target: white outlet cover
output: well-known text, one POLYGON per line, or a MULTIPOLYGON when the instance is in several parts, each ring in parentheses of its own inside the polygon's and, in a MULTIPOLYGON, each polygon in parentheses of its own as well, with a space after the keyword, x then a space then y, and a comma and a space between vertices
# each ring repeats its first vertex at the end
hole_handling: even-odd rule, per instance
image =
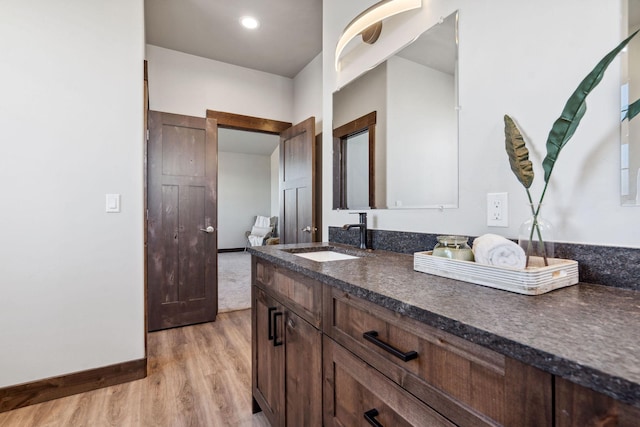
POLYGON ((505 192, 501 193, 487 193, 487 226, 494 227, 508 227, 508 193, 505 192))

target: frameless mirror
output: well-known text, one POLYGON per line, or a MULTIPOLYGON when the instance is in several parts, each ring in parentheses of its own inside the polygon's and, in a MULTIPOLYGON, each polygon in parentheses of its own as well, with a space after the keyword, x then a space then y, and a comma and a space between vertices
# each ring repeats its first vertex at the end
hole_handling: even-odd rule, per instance
POLYGON ((333 94, 334 162, 334 209, 386 208, 390 209, 423 208, 455 208, 458 204, 458 106, 457 98, 458 15, 456 11, 425 32, 394 55, 357 78, 333 94), (373 127, 363 124, 362 118, 372 114, 376 117, 373 127), (351 137, 360 136, 358 148, 350 149, 351 137), (355 156, 357 160, 352 172, 349 157, 355 156), (337 131, 349 127, 350 133, 342 133, 342 140, 337 131), (364 143, 362 137, 366 129, 369 143, 364 143), (369 166, 368 174, 363 173, 364 164, 369 166))
MULTIPOLYGON (((621 204, 625 206, 640 206, 640 116, 630 121, 626 119, 621 120, 621 204)), ((621 110, 621 119, 628 108, 629 102, 633 102, 640 98, 640 39, 636 37, 630 41, 622 55, 621 110)), ((623 0, 622 7, 624 19, 622 27, 627 29, 625 36, 640 28, 640 0, 623 0)))

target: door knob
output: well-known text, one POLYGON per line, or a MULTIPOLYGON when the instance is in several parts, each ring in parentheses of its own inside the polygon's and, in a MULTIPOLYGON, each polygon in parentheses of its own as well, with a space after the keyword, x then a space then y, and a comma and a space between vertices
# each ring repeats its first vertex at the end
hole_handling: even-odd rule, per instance
POLYGON ((307 227, 302 228, 301 231, 309 233, 317 231, 317 228, 315 227, 305 226, 307 227))
POLYGON ((206 229, 202 229, 201 227, 200 231, 205 232, 210 234, 214 232, 215 230, 212 226, 208 226, 206 229))

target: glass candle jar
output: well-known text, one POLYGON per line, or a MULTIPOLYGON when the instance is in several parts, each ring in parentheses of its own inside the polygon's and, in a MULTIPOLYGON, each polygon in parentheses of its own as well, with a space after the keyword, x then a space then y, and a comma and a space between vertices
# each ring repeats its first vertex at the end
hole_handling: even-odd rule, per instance
POLYGON ((449 235, 445 236, 437 236, 438 243, 435 246, 431 255, 453 259, 469 261, 474 261, 474 255, 468 243, 468 237, 464 236, 456 236, 449 235))

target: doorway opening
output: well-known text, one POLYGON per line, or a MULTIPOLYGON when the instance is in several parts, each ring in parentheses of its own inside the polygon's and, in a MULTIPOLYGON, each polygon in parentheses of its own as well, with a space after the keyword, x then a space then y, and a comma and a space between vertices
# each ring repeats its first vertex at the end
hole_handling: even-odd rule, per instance
POLYGON ((277 216, 279 211, 278 186, 279 150, 280 132, 291 127, 291 123, 216 111, 207 110, 207 118, 217 120, 218 134, 218 268, 219 275, 218 288, 218 304, 219 312, 233 311, 250 307, 250 254, 244 251, 247 242, 246 232, 251 230, 257 215, 266 216, 277 216))

